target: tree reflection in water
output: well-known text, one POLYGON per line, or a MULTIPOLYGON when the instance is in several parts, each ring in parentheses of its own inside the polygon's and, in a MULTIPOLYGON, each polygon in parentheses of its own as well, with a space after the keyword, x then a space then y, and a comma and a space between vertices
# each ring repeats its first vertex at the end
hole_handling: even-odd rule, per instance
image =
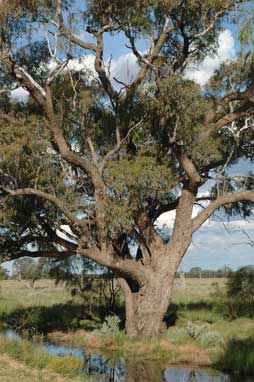
POLYGON ((106 360, 105 358, 103 363, 101 358, 93 358, 95 362, 94 364, 95 368, 89 372, 96 371, 100 373, 105 373, 103 379, 95 377, 94 382, 167 382, 230 382, 230 378, 224 374, 199 370, 194 370, 183 368, 179 368, 173 367, 165 369, 160 363, 146 360, 127 360, 126 363, 123 359, 113 360, 106 360))

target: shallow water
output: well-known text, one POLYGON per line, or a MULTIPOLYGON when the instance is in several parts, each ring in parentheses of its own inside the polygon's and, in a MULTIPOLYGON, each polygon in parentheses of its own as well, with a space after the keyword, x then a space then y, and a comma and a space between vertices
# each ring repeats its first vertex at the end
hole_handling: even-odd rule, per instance
MULTIPOLYGON (((238 381, 225 374, 213 370, 193 369, 185 367, 162 367, 159 362, 143 360, 136 361, 135 359, 125 361, 123 358, 110 359, 99 353, 94 354, 90 354, 84 349, 76 347, 51 343, 45 341, 40 343, 34 342, 35 345, 53 355, 62 356, 71 355, 83 361, 84 365, 83 369, 80 373, 88 374, 93 376, 92 381, 97 382, 172 382, 247 382, 240 380, 238 381)), ((17 340, 21 340, 20 336, 12 330, 8 330, 0 335, 17 340)), ((248 382, 254 382, 254 380, 248 380, 248 382)))

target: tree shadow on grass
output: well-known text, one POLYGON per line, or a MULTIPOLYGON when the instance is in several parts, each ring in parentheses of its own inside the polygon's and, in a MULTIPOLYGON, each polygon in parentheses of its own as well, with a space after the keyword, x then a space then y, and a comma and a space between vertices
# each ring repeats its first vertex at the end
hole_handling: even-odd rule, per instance
POLYGON ((184 304, 183 303, 177 304, 174 303, 170 304, 169 308, 165 316, 165 321, 168 327, 174 325, 180 316, 182 312, 189 312, 191 317, 192 312, 193 313, 203 312, 201 313, 207 312, 207 321, 205 318, 204 321, 210 322, 212 314, 211 313, 217 305, 215 303, 207 302, 199 301, 201 302, 184 304))
MULTIPOLYGON (((49 307, 39 307, 19 308, 9 313, 1 313, 0 318, 0 327, 12 329, 18 331, 27 331, 31 333, 41 333, 46 334, 52 331, 59 330, 63 331, 70 330, 75 330, 79 329, 92 330, 100 327, 106 316, 111 313, 106 306, 95 306, 92 310, 84 304, 80 303, 69 302, 67 303, 56 304, 49 307)), ((121 316, 121 312, 119 311, 119 315, 121 316)))
POLYGON ((219 354, 218 358, 215 363, 214 366, 219 369, 233 374, 232 381, 240 381, 240 377, 254 377, 254 334, 253 337, 248 338, 244 339, 235 339, 230 341, 226 344, 223 353, 219 354))

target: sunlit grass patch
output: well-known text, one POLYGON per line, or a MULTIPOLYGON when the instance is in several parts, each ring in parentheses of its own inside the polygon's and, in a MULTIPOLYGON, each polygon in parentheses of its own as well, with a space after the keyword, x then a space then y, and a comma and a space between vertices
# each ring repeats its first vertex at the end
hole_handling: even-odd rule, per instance
POLYGON ((69 376, 77 376, 82 368, 83 366, 83 362, 75 357, 69 356, 60 357, 56 356, 49 355, 49 354, 30 342, 26 340, 17 340, 0 337, 0 354, 6 354, 30 367, 37 369, 45 369, 61 374, 69 376))

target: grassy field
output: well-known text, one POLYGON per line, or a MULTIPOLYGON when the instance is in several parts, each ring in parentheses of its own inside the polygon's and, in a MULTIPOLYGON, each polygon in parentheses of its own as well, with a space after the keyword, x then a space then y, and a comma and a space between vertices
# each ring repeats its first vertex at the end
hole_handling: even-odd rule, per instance
POLYGON ((55 382, 68 382, 75 381, 68 378, 58 374, 43 370, 31 368, 5 354, 0 354, 0 378, 1 382, 50 382, 54 381, 55 382))
MULTIPOLYGON (((98 306, 100 300, 97 292, 88 292, 87 297, 84 301, 78 296, 72 297, 70 290, 62 285, 56 287, 53 281, 47 280, 36 281, 34 288, 28 288, 26 284, 16 281, 0 281, 0 324, 4 327, 11 327, 20 331, 29 330, 30 335, 39 335, 42 331, 52 340, 63 343, 72 344, 88 348, 92 351, 100 351, 123 356, 127 359, 133 357, 141 359, 148 359, 159 360, 167 365, 179 363, 201 366, 214 366, 223 370, 232 371, 241 375, 252 375, 254 370, 254 318, 240 317, 230 319, 225 309, 225 279, 186 279, 184 286, 178 279, 174 289, 172 302, 167 317, 170 326, 166 334, 156 341, 152 340, 142 341, 128 339, 122 330, 114 334, 109 327, 108 333, 101 333, 100 329, 105 313, 105 307, 98 306)), ((11 358, 36 369, 40 366, 31 362, 29 351, 27 357, 22 356, 22 352, 11 351, 11 344, 3 345, 0 340, 0 354, 8 354, 11 358)), ((59 371, 50 361, 44 365, 44 369, 59 371)), ((119 310, 120 317, 123 310, 119 310)), ((69 372, 63 371, 63 375, 69 372)))
POLYGON ((9 280, 0 281, 0 313, 10 313, 17 309, 33 307, 35 306, 48 307, 52 306, 55 304, 64 304, 71 300, 71 296, 69 291, 61 284, 56 286, 53 280, 40 280, 35 282, 34 288, 29 288, 27 283, 24 281, 9 280))

